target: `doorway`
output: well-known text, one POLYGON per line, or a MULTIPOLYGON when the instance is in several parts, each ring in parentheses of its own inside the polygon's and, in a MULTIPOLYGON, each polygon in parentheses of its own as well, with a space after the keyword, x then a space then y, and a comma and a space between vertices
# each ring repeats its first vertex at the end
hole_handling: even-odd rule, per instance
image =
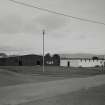
POLYGON ((70 61, 68 61, 67 64, 68 67, 70 67, 70 61))
POLYGON ((40 65, 40 61, 37 61, 37 65, 40 65))

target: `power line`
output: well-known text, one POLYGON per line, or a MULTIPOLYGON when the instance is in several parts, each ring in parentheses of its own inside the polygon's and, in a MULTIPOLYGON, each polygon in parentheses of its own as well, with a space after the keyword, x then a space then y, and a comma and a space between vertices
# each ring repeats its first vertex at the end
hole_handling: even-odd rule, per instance
POLYGON ((50 13, 59 15, 71 18, 82 21, 93 23, 105 25, 105 23, 103 22, 96 21, 84 18, 77 17, 66 14, 55 11, 50 10, 45 8, 38 7, 33 5, 22 2, 13 0, 8 0, 13 2, 14 2, 14 3, 22 5, 33 8, 43 11, 48 12, 50 13))

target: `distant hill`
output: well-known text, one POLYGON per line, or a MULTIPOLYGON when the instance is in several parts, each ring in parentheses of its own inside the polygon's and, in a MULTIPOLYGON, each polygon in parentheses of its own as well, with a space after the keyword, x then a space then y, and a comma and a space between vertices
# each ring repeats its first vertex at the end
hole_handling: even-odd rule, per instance
POLYGON ((93 58, 91 57, 96 56, 100 58, 105 58, 105 55, 98 55, 94 54, 82 53, 77 53, 73 54, 59 54, 61 58, 67 57, 68 58, 93 58))

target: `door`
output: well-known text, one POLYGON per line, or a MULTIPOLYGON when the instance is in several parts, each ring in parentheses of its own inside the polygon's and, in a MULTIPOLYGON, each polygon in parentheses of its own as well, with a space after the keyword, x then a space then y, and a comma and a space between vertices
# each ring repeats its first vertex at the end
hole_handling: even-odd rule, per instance
POLYGON ((70 67, 70 61, 68 61, 67 64, 68 67, 70 67))

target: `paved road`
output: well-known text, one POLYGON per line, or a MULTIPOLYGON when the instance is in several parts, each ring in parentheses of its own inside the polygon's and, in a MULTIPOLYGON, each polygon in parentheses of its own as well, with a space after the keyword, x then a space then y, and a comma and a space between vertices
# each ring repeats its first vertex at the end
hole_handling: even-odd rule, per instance
POLYGON ((17 104, 31 101, 45 98, 54 96, 62 94, 67 94, 65 93, 76 91, 84 88, 88 89, 89 87, 93 87, 98 86, 104 84, 105 84, 105 75, 97 75, 99 76, 95 76, 86 78, 76 78, 60 80, 46 82, 38 83, 34 83, 19 85, 14 86, 2 87, 0 89, 0 105, 15 105, 17 104))

